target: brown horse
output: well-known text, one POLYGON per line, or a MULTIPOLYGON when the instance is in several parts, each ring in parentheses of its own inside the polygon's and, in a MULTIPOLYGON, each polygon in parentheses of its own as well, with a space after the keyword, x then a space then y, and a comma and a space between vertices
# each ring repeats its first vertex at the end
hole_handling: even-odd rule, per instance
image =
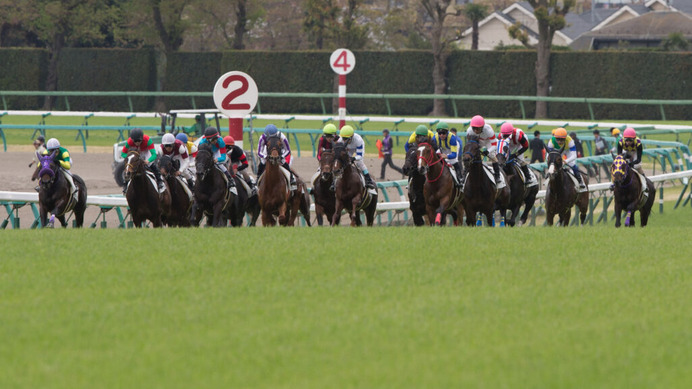
POLYGON ((421 143, 416 146, 417 154, 417 169, 420 174, 426 177, 425 183, 423 189, 427 215, 430 225, 440 226, 445 224, 446 220, 446 214, 450 212, 453 216, 455 225, 459 225, 459 222, 464 213, 463 200, 463 192, 454 185, 454 181, 450 171, 450 167, 446 165, 445 161, 438 155, 429 143, 421 143))
POLYGON ((192 192, 188 189, 187 184, 183 182, 183 178, 178 174, 179 166, 179 161, 173 159, 168 155, 163 155, 159 161, 159 167, 162 177, 166 182, 171 194, 171 202, 170 213, 162 216, 162 221, 169 226, 187 227, 191 227, 190 216, 193 200, 192 192))
POLYGON ((635 227, 635 222, 634 215, 638 210, 640 213, 640 219, 642 228, 647 225, 655 197, 655 188, 653 182, 649 179, 644 177, 646 184, 647 192, 642 191, 642 184, 636 172, 630 167, 625 159, 621 155, 617 155, 614 160, 611 167, 611 173, 614 185, 615 227, 620 227, 621 223, 621 215, 623 211, 627 211, 625 222, 625 226, 635 227))
POLYGON ((418 159, 417 150, 415 147, 411 147, 407 152, 404 164, 402 167, 403 173, 409 177, 408 184, 409 210, 411 210, 413 221, 415 226, 422 226, 426 224, 425 217, 427 217, 424 193, 424 189, 423 189, 426 179, 425 175, 419 173, 417 167, 418 159))
POLYGON ((498 191, 496 183, 488 175, 482 161, 483 157, 477 135, 473 134, 467 136, 465 145, 463 150, 462 161, 465 173, 464 182, 464 205, 466 213, 466 222, 468 226, 473 226, 480 225, 480 219, 476 219, 478 214, 485 215, 489 227, 494 225, 494 212, 497 204, 506 207, 509 202, 510 192, 507 186, 498 191))
POLYGON ((588 201, 589 197, 588 188, 588 176, 580 172, 587 188, 587 192, 579 193, 577 184, 570 178, 570 174, 563 167, 563 160, 560 152, 553 150, 548 153, 546 160, 546 164, 548 168, 547 173, 549 180, 545 198, 546 216, 546 221, 549 226, 552 226, 554 217, 557 213, 559 217, 558 225, 568 226, 570 221, 572 207, 576 205, 580 213, 580 223, 584 224, 588 207, 588 201))
POLYGON ((334 154, 332 150, 326 150, 322 152, 320 162, 320 172, 313 186, 313 192, 315 205, 315 209, 318 225, 322 226, 324 217, 330 222, 335 211, 335 205, 336 201, 335 192, 330 189, 334 181, 334 177, 332 172, 334 160, 334 154))
POLYGON ((54 160, 54 154, 42 156, 37 154, 40 164, 40 169, 37 170, 40 181, 39 188, 39 209, 41 224, 44 227, 53 227, 56 217, 64 228, 68 225, 64 215, 73 210, 77 227, 82 227, 83 223, 84 213, 86 209, 87 191, 84 181, 78 175, 72 175, 73 180, 78 192, 76 198, 70 193, 70 185, 65 175, 69 173, 62 172, 54 160), (49 220, 48 216, 49 211, 51 215, 49 220))
POLYGON ((205 143, 200 146, 195 158, 196 174, 197 177, 194 192, 194 202, 191 213, 191 225, 198 226, 204 213, 207 217, 207 224, 216 227, 222 227, 226 225, 227 221, 230 217, 231 209, 235 204, 236 200, 236 195, 229 189, 225 173, 218 168, 210 145, 205 143))
POLYGON ((309 212, 310 198, 306 186, 302 180, 296 175, 297 190, 291 191, 289 187, 289 183, 281 168, 283 158, 282 154, 283 146, 280 137, 269 137, 266 144, 267 152, 267 162, 265 170, 258 183, 258 194, 260 206, 262 213, 262 225, 267 226, 274 226, 278 222, 282 226, 294 226, 299 210, 302 214, 308 226, 310 226, 310 216, 309 212))
MULTIPOLYGON (((500 165, 505 173, 507 178, 507 183, 511 194, 509 202, 506 207, 511 211, 511 217, 506 218, 506 224, 510 226, 514 226, 522 204, 524 208, 519 219, 520 225, 526 223, 529 214, 535 203, 536 197, 540 187, 536 185, 526 188, 524 180, 520 179, 523 174, 520 165, 513 160, 505 161, 505 155, 498 153, 498 158, 500 165)), ((525 180, 530 180, 526 176, 525 180)))
POLYGON ((334 153, 335 157, 334 166, 336 197, 335 211, 332 217, 332 226, 339 226, 342 211, 346 209, 349 213, 351 221, 351 226, 358 226, 362 225, 360 218, 360 210, 364 211, 366 217, 367 225, 372 226, 374 222, 374 216, 376 211, 378 195, 370 193, 361 179, 361 174, 351 161, 351 158, 345 144, 341 143, 337 143, 334 147, 334 153))
POLYGON ((155 177, 153 173, 149 169, 146 161, 140 158, 139 152, 135 150, 131 150, 127 155, 125 161, 126 165, 125 172, 125 178, 127 182, 126 197, 134 225, 139 229, 145 221, 149 220, 155 228, 163 226, 162 219, 162 215, 169 213, 171 203, 170 192, 167 187, 163 193, 159 194, 155 177))

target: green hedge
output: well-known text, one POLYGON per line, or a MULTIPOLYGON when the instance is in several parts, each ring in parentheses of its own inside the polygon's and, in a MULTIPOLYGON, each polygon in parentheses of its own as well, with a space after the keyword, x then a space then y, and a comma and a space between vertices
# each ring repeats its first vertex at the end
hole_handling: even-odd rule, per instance
MULTIPOLYGON (((32 49, 0 48, 0 86, 0 90, 15 90, 19 91, 24 90, 30 91, 45 90, 45 85, 46 73, 48 60, 47 55, 47 51, 42 49, 32 49)), ((38 109, 43 103, 43 98, 39 97, 6 97, 6 101, 8 108, 21 109, 38 109)))

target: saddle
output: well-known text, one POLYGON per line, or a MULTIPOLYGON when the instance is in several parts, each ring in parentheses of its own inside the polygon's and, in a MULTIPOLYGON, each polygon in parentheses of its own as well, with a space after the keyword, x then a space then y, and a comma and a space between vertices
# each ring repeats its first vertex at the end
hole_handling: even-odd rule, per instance
POLYGON ((68 181, 68 185, 70 189, 70 197, 62 212, 56 216, 61 216, 66 214, 71 211, 72 211, 78 200, 78 195, 79 191, 75 185, 70 185, 74 183, 73 178, 71 175, 62 169, 58 169, 59 174, 63 174, 64 178, 68 181), (74 186, 74 190, 72 187, 74 186))
POLYGON ((494 176, 494 171, 492 167, 485 164, 482 164, 483 168, 486 174, 496 187, 496 190, 500 191, 499 190, 503 189, 506 185, 505 179, 503 174, 500 174, 500 178, 499 182, 496 182, 494 176))
POLYGON ((635 169, 631 169, 631 171, 635 173, 639 180, 641 184, 641 187, 639 195, 638 208, 641 208, 648 199, 649 195, 651 195, 648 190, 647 182, 646 181, 646 177, 644 176, 636 170, 635 169))
MULTIPOLYGON (((577 191, 577 193, 583 193, 588 191, 587 187, 583 190, 579 188, 579 182, 573 171, 571 167, 565 165, 561 168, 567 173, 567 175, 572 181, 577 191)), ((549 178, 546 178, 544 186, 545 184, 546 188, 549 184, 549 178)))
POLYGON ((189 197, 191 200, 193 197, 193 196, 192 192, 188 186, 188 185, 184 179, 183 180, 182 176, 176 176, 175 179, 180 182, 186 193, 189 197))
POLYGON ((375 188, 367 188, 365 180, 363 173, 359 170, 358 169, 360 181, 363 187, 365 188, 364 191, 368 192, 371 194, 376 195, 377 193, 377 189, 375 188))
POLYGON ((536 176, 534 172, 530 169, 528 169, 530 176, 528 177, 525 176, 523 170, 519 164, 513 162, 512 169, 515 175, 517 175, 527 188, 532 187, 538 185, 538 181, 536 176))
MULTIPOLYGON (((228 188, 229 186, 229 179, 225 172, 224 172, 218 164, 215 164, 214 167, 216 169, 220 172, 222 177, 223 177, 225 186, 228 188)), ((235 195, 237 195, 237 190, 235 186, 236 185, 229 187, 229 191, 235 195)))
POLYGON ((459 187, 463 184, 459 177, 457 175, 455 170, 452 165, 446 164, 446 167, 449 171, 452 177, 455 186, 459 187))
POLYGON ((365 188, 364 179, 361 173, 361 178, 363 186, 362 200, 361 201, 356 208, 358 209, 356 210, 362 210, 368 207, 371 203, 373 199, 377 194, 377 190, 375 189, 370 189, 366 187, 365 188))

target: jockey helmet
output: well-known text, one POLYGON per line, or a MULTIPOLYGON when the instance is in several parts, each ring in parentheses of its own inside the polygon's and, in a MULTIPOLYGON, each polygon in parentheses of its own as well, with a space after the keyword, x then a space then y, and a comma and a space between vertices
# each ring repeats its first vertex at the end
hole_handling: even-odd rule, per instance
POLYGON ((273 124, 269 124, 265 127, 264 134, 265 136, 269 137, 273 136, 277 136, 279 132, 277 127, 273 124))
POLYGON ((626 128, 623 133, 623 137, 626 138, 636 138, 636 131, 632 128, 626 128))
POLYGON ((133 142, 138 142, 143 141, 143 135, 144 135, 142 130, 138 128, 134 128, 130 133, 130 138, 131 138, 133 142))
POLYGON ((556 128, 553 134, 556 139, 565 139, 567 136, 567 131, 563 128, 556 128))
POLYGON ((513 126, 510 122, 506 122, 502 124, 501 129, 501 134, 504 135, 510 135, 514 132, 514 128, 513 126))
POLYGON ((45 139, 43 135, 39 135, 35 140, 34 143, 38 143, 43 144, 45 143, 45 139))
POLYGON ((422 125, 418 125, 415 130, 416 137, 417 136, 421 136, 419 135, 426 136, 428 135, 428 130, 426 126, 422 125))
POLYGON ((188 142, 188 138, 186 134, 184 133, 179 133, 176 135, 176 139, 181 141, 182 142, 186 144, 188 142))
POLYGON ((340 137, 343 138, 352 138, 354 134, 354 130, 352 126, 348 125, 346 125, 342 127, 340 131, 340 137))
POLYGON ((616 136, 620 134, 620 130, 616 128, 612 128, 611 130, 611 134, 612 136, 616 136))
POLYGON ((59 149, 60 147, 60 142, 55 138, 50 138, 47 143, 47 150, 51 151, 52 150, 59 149))
POLYGON ((161 143, 163 145, 172 145, 175 143, 175 139, 174 135, 170 133, 165 133, 167 134, 163 135, 161 143))
POLYGON ((235 144, 234 139, 232 136, 228 135, 223 138, 224 144, 228 146, 229 145, 233 145, 235 144))
POLYGON ((204 133, 204 137, 207 139, 214 138, 217 136, 218 136, 218 130, 214 127, 207 127, 204 133))
POLYGON ((439 122, 436 127, 436 132, 439 133, 448 133, 449 129, 449 127, 447 123, 445 122, 439 122))
POLYGON ((482 127, 485 125, 485 121, 483 117, 479 115, 475 115, 477 116, 472 117, 471 122, 472 123, 470 123, 472 127, 482 127))
POLYGON ((323 133, 326 135, 335 135, 337 131, 336 127, 334 124, 328 123, 330 124, 325 125, 323 129, 323 133))

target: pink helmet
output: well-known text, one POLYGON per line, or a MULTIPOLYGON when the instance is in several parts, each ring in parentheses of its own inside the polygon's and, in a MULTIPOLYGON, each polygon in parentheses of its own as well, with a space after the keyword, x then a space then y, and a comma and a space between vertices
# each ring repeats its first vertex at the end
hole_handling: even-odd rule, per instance
POLYGON ((626 138, 636 138, 636 131, 632 128, 627 128, 624 130, 623 137, 626 138))
POLYGON ((477 116, 472 117, 471 122, 472 123, 470 123, 472 127, 482 127, 485 125, 485 121, 483 117, 479 115, 475 115, 477 116))
POLYGON ((510 122, 506 122, 502 124, 501 129, 501 134, 504 135, 510 135, 513 133, 514 129, 513 125, 510 122))

